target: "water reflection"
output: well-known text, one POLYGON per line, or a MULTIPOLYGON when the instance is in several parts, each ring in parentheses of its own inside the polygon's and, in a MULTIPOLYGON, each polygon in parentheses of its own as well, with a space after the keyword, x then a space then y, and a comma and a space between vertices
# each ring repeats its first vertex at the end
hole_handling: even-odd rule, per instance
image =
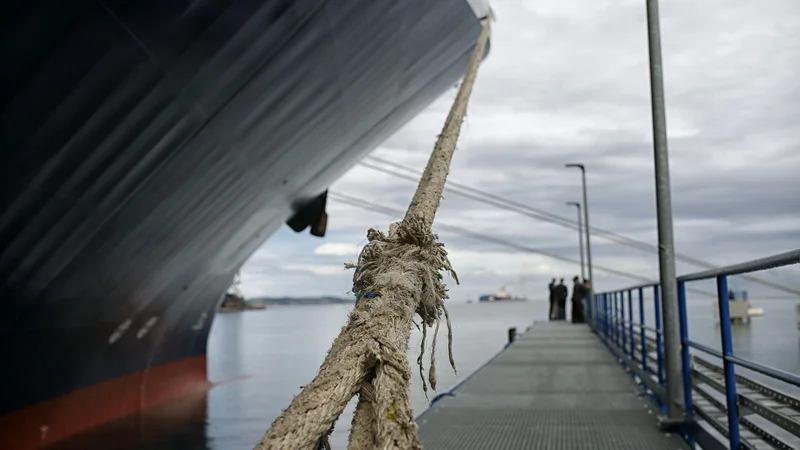
POLYGON ((244 369, 243 364, 242 349, 244 342, 243 333, 245 329, 243 322, 246 318, 241 312, 218 314, 214 320, 210 334, 214 335, 215 339, 209 339, 207 353, 214 356, 215 364, 209 364, 209 370, 214 369, 213 373, 209 372, 209 379, 214 380, 222 380, 242 375, 244 369))
POLYGON ((198 450, 212 450, 206 437, 207 397, 206 390, 180 398, 164 405, 151 408, 138 414, 117 420, 87 432, 48 446, 47 450, 80 450, 101 449, 138 450, 142 449, 159 450, 175 449, 198 450))
MULTIPOLYGON (((281 411, 315 374, 331 343, 345 321, 350 308, 347 304, 312 307, 276 307, 266 310, 218 315, 208 343, 208 374, 215 386, 208 391, 123 419, 50 447, 57 450, 104 449, 250 450, 281 411)), ((450 304, 454 328, 454 352, 459 371, 458 377, 448 370, 444 352, 446 348, 446 332, 440 332, 438 347, 440 386, 445 389, 460 381, 502 348, 506 341, 506 329, 513 326, 523 331, 534 319, 545 320, 547 306, 543 301, 511 304, 450 304)), ((800 372, 800 337, 796 328, 794 306, 792 302, 763 302, 765 316, 754 318, 750 324, 733 324, 734 350, 738 356, 795 373, 800 372)), ((714 316, 711 300, 689 302, 689 325, 691 339, 714 348, 720 349, 719 325, 714 316)), ((345 448, 352 409, 352 403, 337 425, 332 441, 335 448, 345 448)), ((417 375, 411 377, 411 403, 416 414, 427 406, 417 375)), ((750 373, 746 369, 737 367, 737 373, 748 375, 793 393, 799 390, 750 373)), ((421 334, 413 330, 409 359, 415 361, 421 334)), ((645 308, 648 324, 653 325, 652 301, 646 301, 645 308)))

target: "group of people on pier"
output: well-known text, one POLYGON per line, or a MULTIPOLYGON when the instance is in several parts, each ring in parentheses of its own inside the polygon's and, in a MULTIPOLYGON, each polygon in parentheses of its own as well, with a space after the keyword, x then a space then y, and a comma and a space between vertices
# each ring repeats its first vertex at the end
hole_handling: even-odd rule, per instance
MULTIPOLYGON (((563 277, 557 285, 554 277, 549 284, 549 319, 555 321, 563 321, 567 320, 566 315, 567 300, 569 296, 568 288, 564 283, 563 277)), ((588 293, 590 292, 590 281, 586 279, 582 281, 576 275, 573 279, 573 285, 571 299, 571 319, 572 323, 585 323, 584 303, 588 293)))

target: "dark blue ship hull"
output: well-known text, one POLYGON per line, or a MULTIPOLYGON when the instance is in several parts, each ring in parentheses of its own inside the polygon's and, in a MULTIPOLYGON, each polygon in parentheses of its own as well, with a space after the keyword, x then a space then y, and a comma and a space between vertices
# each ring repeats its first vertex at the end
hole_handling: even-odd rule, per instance
POLYGON ((206 342, 212 320, 225 291, 243 262, 303 204, 314 198, 364 156, 454 84, 463 73, 481 27, 478 18, 465 0, 260 0, 24 1, 8 0, 0 4, 0 390, 0 441, 14 448, 37 448, 78 431, 160 402, 204 383, 206 342))

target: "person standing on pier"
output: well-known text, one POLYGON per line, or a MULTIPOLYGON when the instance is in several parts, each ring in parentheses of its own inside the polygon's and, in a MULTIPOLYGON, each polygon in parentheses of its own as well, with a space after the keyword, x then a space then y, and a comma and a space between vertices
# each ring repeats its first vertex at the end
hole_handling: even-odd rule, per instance
POLYGON ((557 320, 557 303, 555 293, 556 280, 554 277, 549 284, 549 320, 557 320))
POLYGON ((587 293, 587 290, 585 286, 585 281, 581 282, 579 277, 575 276, 573 279, 572 304, 572 314, 571 312, 572 323, 585 323, 584 310, 584 305, 583 303, 587 293))
POLYGON ((564 280, 565 279, 561 278, 558 286, 555 288, 558 307, 558 315, 557 320, 566 320, 566 303, 568 295, 568 288, 564 284, 564 280))

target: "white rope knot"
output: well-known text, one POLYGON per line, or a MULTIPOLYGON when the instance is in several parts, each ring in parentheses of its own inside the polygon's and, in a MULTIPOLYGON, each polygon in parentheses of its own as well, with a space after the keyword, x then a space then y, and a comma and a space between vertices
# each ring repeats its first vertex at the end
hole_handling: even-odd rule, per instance
POLYGON ((423 337, 417 362, 419 367, 423 390, 427 398, 427 385, 425 380, 423 359, 428 327, 435 327, 431 349, 428 379, 432 389, 436 390, 435 350, 441 316, 445 315, 448 332, 448 356, 451 367, 457 373, 452 352, 452 328, 445 302, 449 297, 441 272, 448 272, 458 285, 458 278, 448 258, 446 248, 431 231, 423 219, 414 215, 391 226, 389 236, 373 228, 367 232, 368 244, 363 248, 356 265, 350 264, 345 266, 356 269, 353 280, 353 291, 357 297, 359 306, 354 315, 368 308, 371 300, 383 296, 383 291, 403 292, 413 298, 416 306, 414 311, 421 319, 423 337))

